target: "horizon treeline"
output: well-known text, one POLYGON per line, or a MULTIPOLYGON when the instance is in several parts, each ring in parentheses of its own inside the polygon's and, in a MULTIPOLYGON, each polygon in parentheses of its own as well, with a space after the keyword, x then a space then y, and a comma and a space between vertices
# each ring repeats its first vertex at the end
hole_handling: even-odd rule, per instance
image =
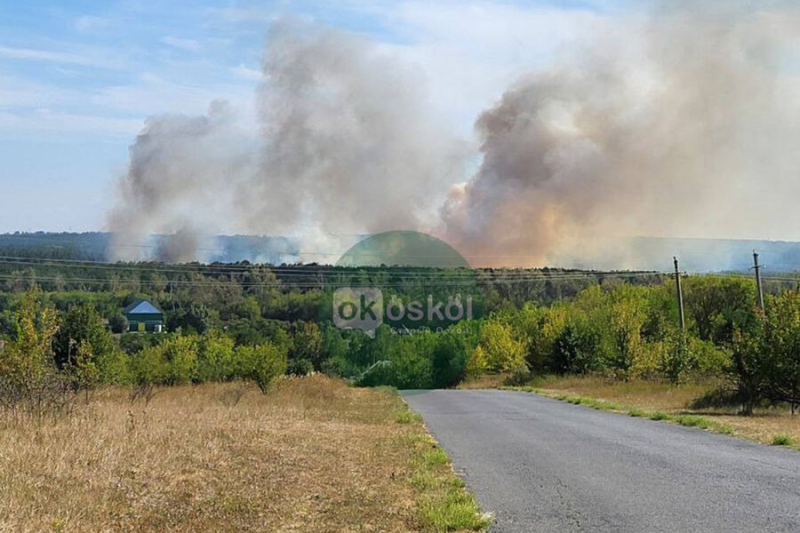
POLYGON ((322 372, 362 385, 389 385, 401 388, 449 387, 484 373, 507 373, 510 383, 521 384, 544 374, 597 374, 620 380, 641 379, 680 382, 710 378, 727 384, 733 398, 749 412, 762 401, 798 404, 800 352, 788 339, 800 338, 800 300, 790 277, 768 284, 766 313, 757 308, 754 281, 742 277, 694 276, 683 278, 687 331, 680 332, 674 282, 670 277, 648 272, 637 275, 555 270, 455 270, 386 268, 352 269, 312 266, 284 269, 250 265, 161 265, 153 263, 78 266, 77 271, 59 264, 23 264, 6 261, 1 268, 17 273, 0 281, 0 380, 5 393, 21 396, 26 375, 49 376, 68 390, 83 390, 107 383, 142 387, 204 381, 253 380, 266 390, 276 375, 322 372), (378 286, 391 295, 472 291, 482 302, 485 315, 444 328, 417 331, 411 336, 382 325, 372 338, 360 331, 337 329, 326 313, 336 286, 378 286), (122 308, 136 299, 148 299, 164 311, 168 334, 127 333, 122 308), (62 286, 53 278, 64 275, 62 286))

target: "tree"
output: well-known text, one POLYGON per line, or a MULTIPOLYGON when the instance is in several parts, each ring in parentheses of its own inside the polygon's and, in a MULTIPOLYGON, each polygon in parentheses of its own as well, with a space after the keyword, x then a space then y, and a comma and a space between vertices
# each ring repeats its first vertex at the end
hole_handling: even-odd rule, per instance
POLYGON ((107 356, 114 348, 114 343, 104 324, 102 319, 93 306, 86 304, 80 304, 70 307, 54 338, 55 361, 59 368, 65 369, 75 364, 78 350, 82 343, 87 343, 86 349, 94 358, 107 356))
POLYGON ((198 353, 193 372, 193 380, 198 382, 223 381, 230 379, 234 374, 234 340, 215 330, 206 333, 200 340, 198 353))
POLYGON ((766 363, 766 389, 771 400, 789 403, 793 415, 796 406, 800 404, 800 294, 796 291, 789 291, 771 300, 767 313, 766 336, 765 335, 767 358, 766 363))
POLYGON ((564 327, 554 340, 551 365, 554 372, 561 374, 584 374, 599 367, 602 356, 601 337, 598 331, 590 325, 585 318, 572 318, 566 322, 564 327))
POLYGON ((723 278, 696 277, 685 280, 684 285, 685 295, 684 299, 688 317, 692 318, 696 327, 698 337, 702 340, 711 340, 718 343, 731 342, 734 330, 742 327, 751 322, 753 318, 752 311, 755 307, 755 288, 752 281, 732 278, 727 279, 723 278))
POLYGON ((432 372, 433 386, 438 388, 455 386, 464 378, 466 369, 466 362, 467 348, 458 335, 445 332, 436 336, 436 342, 432 356, 432 372))
POLYGON ((87 401, 89 397, 89 392, 97 384, 99 377, 99 371, 97 366, 94 361, 91 345, 88 341, 84 340, 79 344, 74 361, 70 368, 70 376, 73 386, 77 390, 82 390, 86 392, 87 401))
POLYGON ((116 313, 109 318, 109 326, 112 333, 119 334, 125 333, 128 329, 128 322, 125 316, 120 313, 116 313))
POLYGON ((296 327, 289 356, 290 366, 294 369, 293 373, 302 375, 314 370, 320 371, 324 355, 323 346, 323 339, 319 328, 317 324, 312 322, 299 322, 296 327))
POLYGON ((480 343, 486 362, 486 369, 491 372, 501 372, 510 371, 526 365, 525 360, 526 347, 524 343, 514 338, 513 332, 510 326, 498 322, 488 321, 484 324, 481 332, 480 343))
POLYGON ((270 343, 266 343, 255 346, 239 346, 236 350, 236 357, 240 367, 239 372, 242 378, 254 380, 264 394, 268 392, 273 382, 280 376, 285 374, 287 366, 287 353, 285 349, 270 343))
POLYGON ((742 401, 743 407, 742 415, 751 416, 755 405, 759 398, 764 394, 768 371, 768 348, 766 336, 767 330, 767 316, 760 310, 756 310, 754 320, 750 327, 744 330, 737 329, 734 333, 731 348, 731 364, 728 372, 734 377, 737 388, 737 394, 742 401))
POLYGON ((167 384, 172 385, 186 383, 190 382, 197 357, 197 352, 198 342, 196 337, 192 336, 178 336, 164 342, 161 346, 167 366, 166 378, 165 380, 167 384))
POLYGON ((0 399, 5 405, 14 408, 22 404, 39 416, 51 408, 57 408, 63 404, 65 390, 56 372, 53 350, 53 338, 58 328, 57 315, 52 307, 43 303, 40 292, 35 289, 23 296, 15 313, 15 336, 0 352, 0 399))

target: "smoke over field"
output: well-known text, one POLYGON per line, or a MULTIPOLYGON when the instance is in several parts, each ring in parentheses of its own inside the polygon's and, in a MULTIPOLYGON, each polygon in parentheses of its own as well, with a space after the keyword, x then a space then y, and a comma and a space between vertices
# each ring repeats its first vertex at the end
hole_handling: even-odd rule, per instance
POLYGON ((752 227, 762 231, 781 227, 791 209, 780 195, 798 192, 796 144, 800 141, 797 101, 781 83, 781 64, 799 27, 788 7, 769 13, 718 5, 720 10, 666 10, 650 19, 630 21, 617 36, 604 36, 573 60, 514 85, 476 121, 484 160, 477 174, 449 200, 443 211, 448 237, 466 255, 515 256, 535 265, 567 255, 603 258, 603 249, 623 236, 640 234, 693 237, 744 234, 752 227))
POLYGON ((399 229, 428 230, 447 240, 476 266, 539 265, 622 267, 641 260, 620 244, 631 236, 787 238, 786 228, 800 224, 792 202, 800 191, 796 148, 800 143, 800 111, 797 76, 800 10, 787 2, 770 2, 759 8, 743 2, 714 2, 697 5, 664 2, 600 25, 579 49, 558 57, 551 67, 524 76, 476 119, 481 161, 474 175, 464 175, 470 146, 433 119, 422 73, 362 37, 285 21, 275 24, 269 35, 260 98, 262 138, 245 140, 224 103, 213 103, 207 117, 164 116, 151 119, 131 149, 130 170, 122 181, 120 202, 108 218, 120 242, 142 241, 150 233, 176 233, 158 253, 167 261, 200 258, 203 239, 233 225, 239 231, 300 236, 301 250, 339 249, 329 234, 357 234, 399 229))
POLYGON ((466 148, 427 116, 420 72, 380 52, 377 47, 363 38, 326 29, 289 22, 276 23, 268 38, 263 84, 258 94, 263 128, 262 140, 244 140, 224 102, 213 103, 206 117, 163 116, 150 119, 130 151, 130 169, 121 183, 121 202, 108 217, 112 231, 119 236, 121 258, 131 253, 130 241, 141 242, 154 232, 176 233, 159 247, 158 257, 169 262, 203 257, 197 243, 226 225, 250 232, 298 236, 303 247, 336 249, 334 233, 347 235, 430 226, 436 219, 435 195, 459 178, 457 171, 466 155, 466 148))

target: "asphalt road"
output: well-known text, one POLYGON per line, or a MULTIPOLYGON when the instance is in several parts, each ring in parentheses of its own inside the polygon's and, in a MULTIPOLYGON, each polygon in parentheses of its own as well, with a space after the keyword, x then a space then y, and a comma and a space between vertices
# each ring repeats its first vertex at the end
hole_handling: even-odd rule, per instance
POLYGON ((694 429, 590 409, 522 392, 497 391, 439 390, 435 391, 407 391, 402 394, 412 409, 424 416, 425 423, 444 448, 485 511, 495 512, 496 520, 492 532, 616 532, 652 533, 657 532, 759 532, 800 532, 800 453, 694 429))

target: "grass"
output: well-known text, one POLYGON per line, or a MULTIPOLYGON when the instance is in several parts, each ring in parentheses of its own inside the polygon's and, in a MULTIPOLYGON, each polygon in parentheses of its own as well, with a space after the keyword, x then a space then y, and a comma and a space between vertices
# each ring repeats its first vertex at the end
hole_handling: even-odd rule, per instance
POLYGON ((779 446, 791 446, 793 443, 793 439, 786 435, 782 434, 778 434, 773 437, 772 445, 779 446))
MULTIPOLYGON (((417 506, 422 529, 428 531, 444 532, 455 531, 485 531, 492 522, 492 515, 481 512, 474 497, 466 488, 463 482, 455 473, 447 454, 427 432, 421 422, 421 418, 412 413, 413 430, 404 437, 409 448, 413 450, 411 463, 412 469, 411 482, 417 492, 417 506)), ((398 416, 398 423, 406 424, 406 417, 398 416)))
POLYGON ((636 381, 622 382, 596 377, 571 376, 567 377, 545 376, 536 379, 529 386, 508 388, 536 393, 571 403, 657 421, 662 421, 750 439, 765 444, 771 444, 791 447, 800 450, 800 416, 792 416, 787 409, 759 409, 753 417, 738 416, 737 407, 701 408, 689 408, 696 403, 696 399, 706 396, 720 384, 715 382, 690 384, 677 386, 660 382, 636 381))
POLYGON ((419 417, 409 412, 397 394, 347 387, 343 382, 319 376, 300 379, 284 379, 266 396, 255 388, 236 383, 162 388, 146 406, 143 400, 131 402, 127 389, 103 389, 70 413, 35 424, 0 416, 0 530, 31 532, 135 531, 139 532, 374 531, 398 532, 475 530, 485 525, 474 500, 454 473, 445 454, 432 442, 419 417))

